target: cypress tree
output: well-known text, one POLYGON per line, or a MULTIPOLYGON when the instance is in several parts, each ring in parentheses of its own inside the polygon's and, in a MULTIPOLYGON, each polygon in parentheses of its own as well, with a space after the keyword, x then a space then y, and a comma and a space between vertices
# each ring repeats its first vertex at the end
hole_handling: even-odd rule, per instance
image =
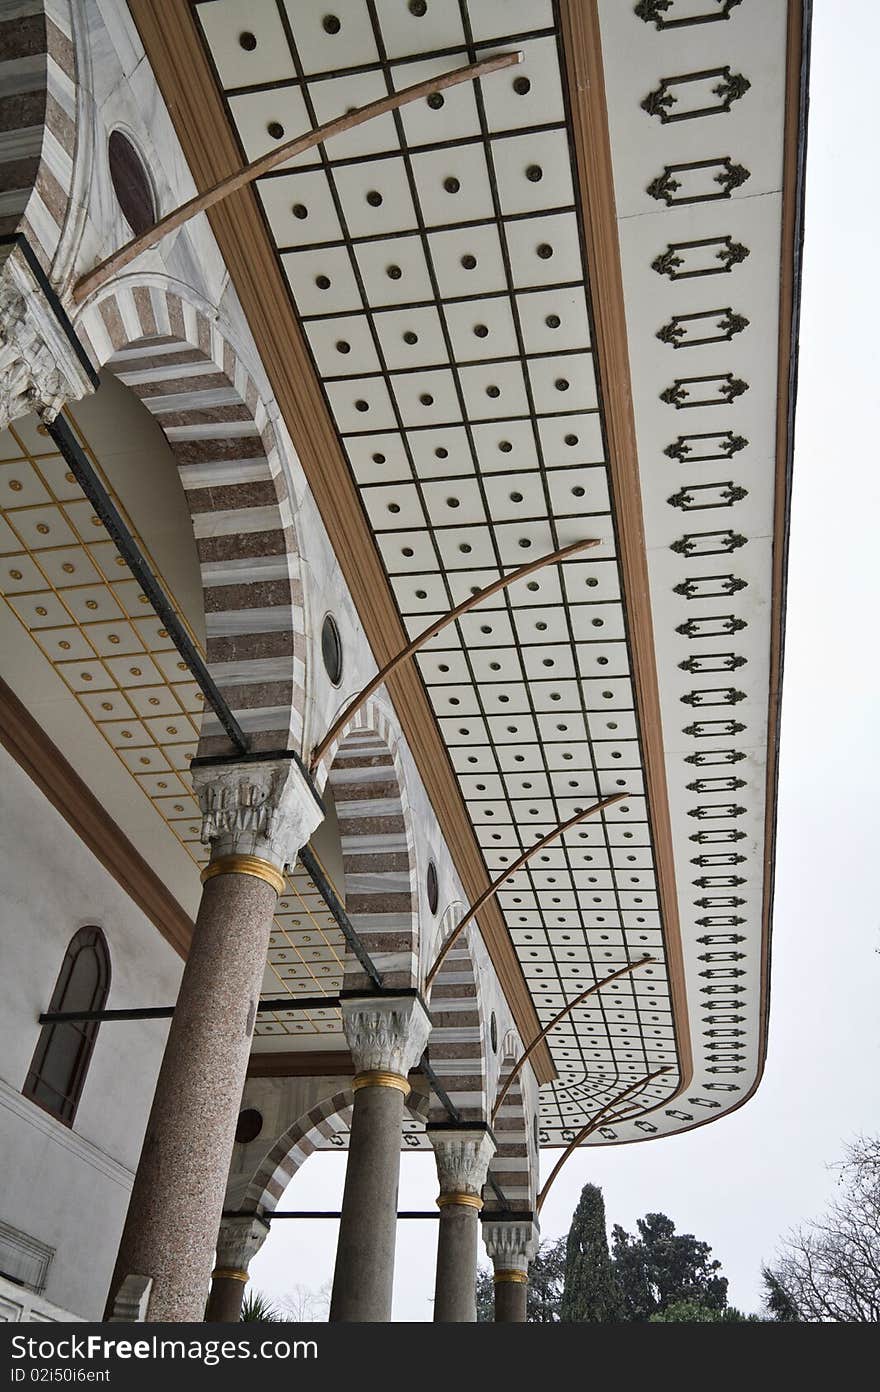
POLYGON ((568 1322, 614 1322, 620 1318, 620 1298, 608 1250, 604 1202, 601 1189, 588 1183, 583 1189, 567 1239, 565 1278, 561 1309, 561 1320, 568 1322))

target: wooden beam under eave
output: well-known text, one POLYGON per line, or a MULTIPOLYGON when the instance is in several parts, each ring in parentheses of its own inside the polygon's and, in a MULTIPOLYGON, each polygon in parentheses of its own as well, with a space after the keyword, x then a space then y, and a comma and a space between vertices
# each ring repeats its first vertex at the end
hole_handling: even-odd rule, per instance
MULTIPOLYGON (((211 226, 261 355, 262 361, 378 665, 384 665, 409 641, 290 301, 289 291, 270 241, 254 190, 248 186, 208 211, 211 226)), ((189 7, 176 0, 127 0, 198 189, 207 188, 240 168, 241 156, 189 7)), ((451 764, 417 669, 411 665, 397 670, 387 681, 390 696, 467 896, 472 902, 489 884, 488 873, 451 764)), ((480 915, 480 930, 522 1039, 532 1039, 540 1028, 534 1004, 500 909, 492 903, 480 915)), ((546 1044, 531 1059, 539 1083, 551 1082, 557 1075, 546 1044)))
POLYGON ((329 1078, 353 1076, 356 1072, 350 1052, 346 1049, 311 1052, 304 1050, 255 1050, 251 1053, 247 1070, 247 1078, 266 1077, 325 1077, 329 1078))

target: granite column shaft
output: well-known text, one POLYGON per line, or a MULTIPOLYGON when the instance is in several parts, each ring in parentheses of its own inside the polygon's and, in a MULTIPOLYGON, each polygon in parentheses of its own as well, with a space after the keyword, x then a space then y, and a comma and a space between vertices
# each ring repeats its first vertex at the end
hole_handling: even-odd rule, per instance
POLYGON ((203 876, 202 897, 161 1066, 110 1290, 109 1311, 124 1282, 152 1281, 144 1318, 148 1321, 203 1321, 215 1248, 277 898, 284 885, 284 872, 322 817, 318 801, 294 762, 271 762, 192 769, 203 813, 202 839, 211 845, 211 860, 203 876))
POLYGON ((491 1158, 495 1150, 495 1140, 486 1124, 433 1123, 428 1125, 428 1135, 434 1148, 440 1184, 440 1192, 437 1202, 440 1209, 434 1307, 434 1322, 474 1322, 476 1318, 475 1287, 476 1280, 479 1216, 482 1205, 482 1191, 491 1158))
POLYGON ((419 997, 413 995, 398 997, 362 997, 343 1001, 343 1022, 357 1072, 353 1082, 354 1100, 350 1141, 329 1317, 332 1322, 387 1322, 391 1319, 400 1155, 404 1106, 409 1087, 405 1076, 420 1057, 430 1030, 430 1019, 419 997))

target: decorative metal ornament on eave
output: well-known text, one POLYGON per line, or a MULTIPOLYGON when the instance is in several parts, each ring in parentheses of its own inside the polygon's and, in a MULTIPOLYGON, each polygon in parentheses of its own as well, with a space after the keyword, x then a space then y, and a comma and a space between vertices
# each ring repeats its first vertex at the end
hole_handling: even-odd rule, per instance
POLYGON ((733 102, 740 100, 752 86, 750 82, 742 73, 732 73, 730 67, 726 66, 687 74, 662 78, 658 87, 647 95, 639 105, 650 115, 659 117, 662 124, 695 119, 729 112, 733 102), (695 100, 705 102, 708 96, 717 97, 717 101, 710 104, 694 105, 688 109, 674 110, 686 101, 692 88, 699 93, 695 100), (718 79, 704 95, 696 84, 711 84, 718 79))
POLYGON ((673 384, 659 394, 659 399, 679 409, 692 409, 704 406, 730 405, 737 398, 749 390, 749 384, 729 372, 704 375, 674 380, 673 384), (694 394, 693 389, 699 386, 702 394, 695 399, 691 399, 694 394))
POLYGON ((747 659, 743 656, 731 653, 695 654, 677 664, 679 668, 692 674, 711 672, 732 671, 746 665, 747 659))
POLYGON ((683 733, 696 738, 705 738, 717 736, 730 736, 744 732, 746 727, 743 723, 733 720, 707 720, 695 722, 683 729, 683 733))
POLYGON ((729 199, 733 191, 752 177, 749 170, 726 156, 714 159, 666 165, 662 173, 647 186, 646 192, 655 199, 666 202, 668 206, 681 206, 729 199))
POLYGON ((651 266, 658 274, 665 275, 673 281, 728 273, 750 255, 750 249, 743 244, 733 241, 730 235, 719 237, 672 243, 652 261, 651 266))
POLYGON ((648 24, 653 23, 658 31, 668 30, 725 21, 729 19, 733 11, 743 0, 715 0, 716 9, 701 14, 678 17, 674 15, 676 0, 639 0, 634 9, 634 14, 648 24), (671 17, 666 17, 670 10, 674 12, 671 17))
POLYGON ((716 766, 734 763, 743 761, 746 757, 745 753, 735 750, 717 750, 701 751, 684 757, 684 761, 698 767, 716 766))
POLYGON ((702 794, 716 792, 736 791, 741 788, 746 786, 746 780, 733 776, 717 776, 692 781, 686 785, 688 790, 697 792, 702 794))
POLYGON ((663 454, 680 462, 709 462, 720 459, 729 459, 736 453, 747 447, 748 440, 730 430, 679 435, 676 441, 664 448, 663 454), (695 442, 696 449, 705 449, 709 447, 698 442, 717 441, 717 453, 696 453, 694 447, 687 442, 695 442))
POLYGON ((686 314, 676 314, 656 332, 656 338, 678 349, 731 341, 734 336, 744 331, 749 325, 749 319, 727 307, 722 309, 686 314), (709 321, 705 328, 714 328, 717 332, 701 333, 705 321, 709 321))
POLYGON ((691 639, 696 638, 724 636, 740 631, 747 626, 747 621, 731 615, 722 616, 708 616, 690 619, 681 625, 676 626, 676 632, 691 639))
POLYGON ((685 694, 680 697, 681 702, 695 707, 713 707, 736 704, 743 700, 747 699, 745 693, 733 688, 711 688, 695 690, 685 694))
MULTIPOLYGON (((674 592, 690 600, 715 597, 729 596, 747 587, 748 582, 732 575, 720 575, 692 577, 672 587, 674 592)), ((673 549, 682 550, 682 546, 678 542, 673 549)))
POLYGON ((691 485, 681 489, 667 499, 668 505, 684 511, 710 510, 723 507, 728 508, 747 497, 749 490, 728 480, 724 482, 709 484, 691 485))
POLYGON ((686 557, 729 554, 747 544, 748 540, 744 535, 728 530, 703 532, 685 535, 671 544, 669 550, 686 557))

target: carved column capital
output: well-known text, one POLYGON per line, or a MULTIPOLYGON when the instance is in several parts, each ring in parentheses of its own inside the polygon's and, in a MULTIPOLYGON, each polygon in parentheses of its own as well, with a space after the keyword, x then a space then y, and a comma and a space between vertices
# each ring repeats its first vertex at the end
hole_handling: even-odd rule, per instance
POLYGON ((489 1163, 496 1150, 496 1140, 488 1126, 472 1126, 440 1123, 427 1125, 427 1135, 434 1149, 440 1187, 440 1197, 464 1194, 480 1198, 487 1176, 489 1163))
POLYGON ((201 842, 210 845, 212 862, 228 856, 251 856, 270 862, 282 871, 295 862, 297 853, 323 819, 323 813, 311 788, 296 762, 290 759, 261 762, 244 762, 224 765, 192 766, 192 776, 202 815, 201 842))
POLYGON ((216 1267, 214 1275, 229 1275, 236 1273, 242 1277, 246 1277, 250 1262, 259 1250, 268 1234, 270 1226, 261 1216, 253 1214, 241 1214, 222 1218, 220 1226, 216 1250, 216 1267))
POLYGON ((481 1226, 486 1250, 497 1272, 519 1272, 527 1276, 529 1264, 538 1250, 540 1235, 538 1224, 530 1217, 523 1215, 523 1219, 484 1219, 481 1226))
POLYGON ((341 1005, 344 1031, 351 1051, 356 1073, 380 1073, 395 1074, 404 1079, 421 1056, 431 1030, 431 1020, 426 1008, 418 996, 371 996, 343 998, 341 1005))
POLYGON ((0 430, 19 417, 35 412, 50 422, 68 401, 80 399, 93 391, 94 387, 83 363, 23 257, 16 248, 7 258, 0 269, 0 430))

